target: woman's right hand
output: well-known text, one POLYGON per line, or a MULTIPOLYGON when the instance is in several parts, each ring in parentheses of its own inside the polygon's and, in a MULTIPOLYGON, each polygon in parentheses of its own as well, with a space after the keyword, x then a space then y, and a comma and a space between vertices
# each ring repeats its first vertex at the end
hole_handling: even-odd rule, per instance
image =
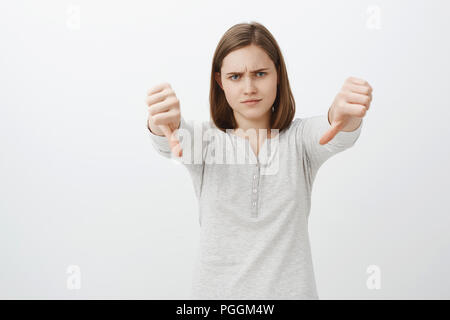
POLYGON ((181 119, 180 105, 179 101, 169 83, 161 83, 148 90, 146 99, 146 103, 148 106, 149 115, 148 120, 148 125, 152 133, 162 136, 166 136, 169 142, 172 152, 176 156, 181 157, 182 153, 181 144, 174 134, 175 130, 179 128, 181 119))

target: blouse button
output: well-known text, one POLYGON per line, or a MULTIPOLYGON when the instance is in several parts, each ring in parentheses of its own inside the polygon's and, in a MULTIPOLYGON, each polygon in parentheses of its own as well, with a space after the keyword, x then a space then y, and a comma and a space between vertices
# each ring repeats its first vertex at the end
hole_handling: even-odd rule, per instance
POLYGON ((257 177, 257 175, 255 175, 254 174, 253 179, 256 179, 257 177))
POLYGON ((254 187, 253 192, 256 193, 257 191, 256 187, 255 189, 254 187))

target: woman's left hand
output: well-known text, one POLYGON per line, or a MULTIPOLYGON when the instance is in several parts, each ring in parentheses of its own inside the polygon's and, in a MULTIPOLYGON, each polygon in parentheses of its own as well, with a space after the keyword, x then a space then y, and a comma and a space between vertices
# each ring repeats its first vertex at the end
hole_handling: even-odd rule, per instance
POLYGON ((328 117, 331 127, 321 138, 319 142, 322 145, 327 143, 332 140, 339 131, 355 131, 360 125, 362 120, 370 106, 372 99, 372 88, 367 81, 359 78, 351 77, 346 79, 340 92, 336 96, 329 110, 328 117))

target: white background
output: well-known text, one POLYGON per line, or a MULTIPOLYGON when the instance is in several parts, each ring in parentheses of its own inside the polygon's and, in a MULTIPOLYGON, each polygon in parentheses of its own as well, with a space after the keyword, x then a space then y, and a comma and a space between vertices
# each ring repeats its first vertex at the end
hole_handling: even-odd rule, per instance
POLYGON ((179 299, 188 298, 199 233, 196 199, 188 171, 176 162, 159 156, 151 144, 146 127, 147 107, 144 102, 147 88, 168 80, 180 100, 182 112, 187 120, 208 120, 210 75, 213 53, 220 38, 227 29, 237 23, 256 21, 266 26, 276 38, 284 56, 297 108, 296 118, 325 114, 347 76, 365 78, 374 88, 371 108, 366 115, 361 136, 352 148, 329 159, 320 169, 314 184, 310 222, 311 243, 319 297, 325 299, 450 299, 450 283, 448 272, 450 265, 449 145, 450 129, 450 5, 448 1, 125 1, 56 1, 2 1, 0 7, 0 195, 0 299, 41 299, 117 298, 130 299, 179 299), (369 265, 377 265, 381 271, 381 289, 371 291, 366 284, 369 265), (67 269, 71 265, 80 266, 81 288, 69 289, 67 269))

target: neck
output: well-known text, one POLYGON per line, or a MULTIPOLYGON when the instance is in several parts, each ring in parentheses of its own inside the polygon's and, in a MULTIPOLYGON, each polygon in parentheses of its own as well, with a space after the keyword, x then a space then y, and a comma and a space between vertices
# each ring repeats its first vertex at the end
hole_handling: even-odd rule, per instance
POLYGON ((251 134, 251 132, 255 132, 259 138, 260 130, 262 134, 266 133, 267 137, 270 137, 270 113, 265 116, 257 119, 248 119, 244 118, 237 113, 234 113, 235 118, 237 123, 237 127, 234 131, 239 135, 247 133, 251 134))

